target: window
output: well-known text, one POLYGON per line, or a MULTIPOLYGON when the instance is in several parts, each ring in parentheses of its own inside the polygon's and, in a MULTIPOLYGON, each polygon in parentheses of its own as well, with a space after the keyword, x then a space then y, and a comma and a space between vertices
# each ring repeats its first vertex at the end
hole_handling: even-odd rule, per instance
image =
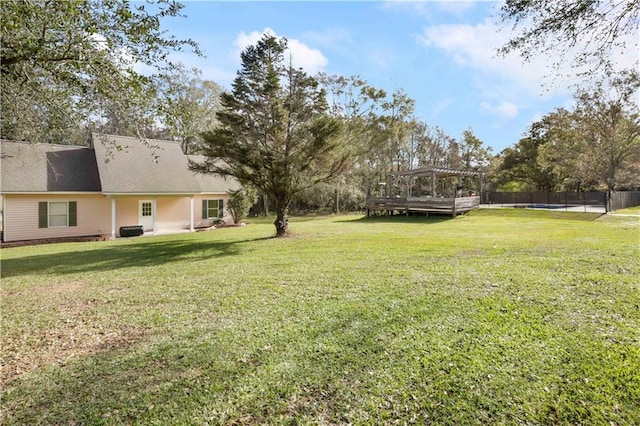
POLYGON ((48 223, 49 227, 58 226, 68 226, 68 202, 50 202, 48 210, 48 223))
POLYGON ((39 202, 39 228, 58 227, 77 226, 77 203, 74 201, 65 202, 39 202))
POLYGON ((202 218, 205 219, 218 218, 222 218, 224 214, 223 202, 222 198, 217 200, 203 200, 202 207, 202 218))
POLYGON ((141 206, 142 210, 142 216, 145 217, 151 217, 152 215, 152 203, 150 202, 142 202, 141 206))

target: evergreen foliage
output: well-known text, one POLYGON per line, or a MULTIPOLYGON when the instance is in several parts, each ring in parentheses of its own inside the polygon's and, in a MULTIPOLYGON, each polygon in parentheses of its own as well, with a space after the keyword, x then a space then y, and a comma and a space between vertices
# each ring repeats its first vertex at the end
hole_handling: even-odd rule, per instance
POLYGON ((321 182, 333 180, 349 166, 349 153, 342 149, 338 135, 341 129, 340 121, 328 115, 325 93, 319 86, 318 81, 300 69, 295 69, 285 58, 287 39, 266 35, 254 46, 249 46, 241 55, 242 65, 232 86, 232 92, 222 94, 222 110, 216 115, 221 127, 203 134, 203 154, 208 158, 205 163, 193 166, 196 170, 234 177, 240 181, 252 185, 275 202, 276 219, 274 223, 278 238, 288 234, 288 209, 294 195, 321 182))

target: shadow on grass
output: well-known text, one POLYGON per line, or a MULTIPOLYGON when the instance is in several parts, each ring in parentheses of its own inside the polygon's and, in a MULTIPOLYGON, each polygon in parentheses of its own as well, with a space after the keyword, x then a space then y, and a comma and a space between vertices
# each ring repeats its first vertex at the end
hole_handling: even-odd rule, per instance
POLYGON ((90 249, 83 251, 62 251, 54 253, 40 254, 12 259, 3 259, 1 277, 6 278, 28 274, 64 274, 107 271, 133 267, 144 267, 158 265, 186 258, 205 259, 214 257, 218 258, 237 255, 242 253, 242 245, 247 242, 270 239, 274 237, 262 237, 260 238, 237 241, 196 241, 189 239, 156 240, 151 238, 128 243, 121 240, 120 244, 93 243, 90 249))
MULTIPOLYGON (((222 347, 211 343, 195 345, 191 344, 188 350, 179 350, 186 343, 178 341, 170 344, 156 344, 148 347, 133 345, 93 355, 69 364, 63 368, 53 367, 47 371, 40 371, 35 378, 20 379, 12 383, 13 388, 5 402, 5 420, 10 424, 130 424, 137 418, 149 416, 166 406, 181 406, 188 410, 190 392, 196 392, 200 385, 200 370, 209 368, 211 361, 202 359, 202 354, 215 354, 223 359, 228 356, 222 347)), ((215 380, 222 384, 234 383, 240 370, 237 364, 217 362, 215 366, 215 380)))
POLYGON ((169 343, 139 344, 117 348, 70 363, 62 368, 58 366, 15 382, 5 405, 9 424, 92 424, 163 423, 173 416, 183 420, 185 416, 210 416, 221 424, 228 422, 264 424, 290 402, 301 398, 300 406, 290 405, 290 416, 305 414, 318 416, 329 409, 344 410, 347 392, 363 377, 344 375, 343 370, 350 367, 356 371, 379 364, 384 356, 384 345, 376 336, 380 329, 386 329, 389 324, 364 308, 346 307, 335 311, 329 319, 300 318, 299 328, 284 329, 291 334, 271 333, 265 335, 260 324, 255 324, 243 334, 216 332, 215 338, 205 338, 201 335, 179 335, 169 343), (307 335, 292 345, 291 337, 306 329, 307 335), (283 363, 290 364, 286 371, 276 371, 283 363))

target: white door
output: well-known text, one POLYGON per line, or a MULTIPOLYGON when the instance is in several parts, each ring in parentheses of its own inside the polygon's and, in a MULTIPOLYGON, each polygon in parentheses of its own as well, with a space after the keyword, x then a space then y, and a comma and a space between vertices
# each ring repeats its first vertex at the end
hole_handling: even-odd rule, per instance
POLYGON ((154 216, 153 211, 153 205, 152 201, 148 200, 139 200, 139 225, 142 225, 145 231, 149 231, 153 230, 153 220, 154 216))

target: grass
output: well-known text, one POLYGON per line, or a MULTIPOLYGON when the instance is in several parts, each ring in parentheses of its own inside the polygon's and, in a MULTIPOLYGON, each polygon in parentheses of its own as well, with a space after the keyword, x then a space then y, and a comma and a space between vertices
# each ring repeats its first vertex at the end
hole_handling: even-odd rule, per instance
POLYGON ((631 207, 615 211, 614 213, 617 214, 625 214, 636 215, 640 216, 640 206, 634 206, 636 207, 631 207))
POLYGON ((114 242, 55 244, 2 250, 2 424, 390 424, 401 423, 466 424, 640 424, 640 224, 635 218, 513 209, 478 211, 459 218, 378 217, 342 216, 291 220, 292 238, 274 239, 271 220, 256 220, 244 227, 192 234, 118 240, 114 242))

